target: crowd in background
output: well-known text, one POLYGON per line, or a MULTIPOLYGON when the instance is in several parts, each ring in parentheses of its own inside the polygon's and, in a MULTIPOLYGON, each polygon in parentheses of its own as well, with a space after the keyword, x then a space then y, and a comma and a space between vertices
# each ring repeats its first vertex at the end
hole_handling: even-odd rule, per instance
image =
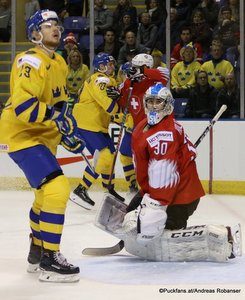
MULTIPOLYGON (((171 27, 171 91, 176 99, 187 99, 186 109, 183 117, 194 118, 210 118, 222 104, 227 104, 228 109, 222 117, 231 118, 239 118, 240 112, 240 95, 239 91, 240 57, 239 10, 239 0, 193 0, 189 1, 183 0, 172 0, 171 5, 170 17, 171 27)), ((144 12, 138 13, 133 0, 118 0, 114 11, 108 8, 109 1, 103 0, 95 0, 94 15, 95 35, 102 38, 100 43, 95 47, 95 53, 104 52, 111 54, 117 62, 117 77, 119 84, 121 67, 139 53, 151 53, 154 59, 154 67, 163 66, 165 61, 166 43, 165 39, 166 1, 146 0, 144 12)), ((63 42, 58 50, 67 62, 69 67, 69 74, 67 78, 67 84, 71 97, 75 99, 81 90, 83 83, 89 76, 89 47, 85 47, 81 42, 81 38, 89 34, 89 22, 78 32, 67 32, 66 27, 62 38, 63 42)), ((65 25, 67 17, 82 16, 89 21, 89 3, 85 0, 72 0, 68 1, 56 0, 33 0, 26 3, 25 10, 25 16, 27 20, 38 8, 55 10, 65 25)), ((10 0, 0 0, 0 41, 6 42, 10 40, 11 18, 10 0)))

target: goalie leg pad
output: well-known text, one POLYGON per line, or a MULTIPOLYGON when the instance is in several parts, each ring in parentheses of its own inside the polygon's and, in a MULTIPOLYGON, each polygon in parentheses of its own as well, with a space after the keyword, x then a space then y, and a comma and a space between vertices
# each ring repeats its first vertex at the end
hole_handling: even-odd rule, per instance
POLYGON ((162 236, 154 239, 144 246, 140 245, 136 240, 136 236, 128 235, 124 241, 126 250, 131 254, 153 261, 177 261, 181 262, 186 261, 201 261, 224 262, 229 258, 232 250, 232 245, 228 241, 228 232, 226 227, 221 225, 204 225, 202 226, 195 226, 180 230, 164 230, 162 236))

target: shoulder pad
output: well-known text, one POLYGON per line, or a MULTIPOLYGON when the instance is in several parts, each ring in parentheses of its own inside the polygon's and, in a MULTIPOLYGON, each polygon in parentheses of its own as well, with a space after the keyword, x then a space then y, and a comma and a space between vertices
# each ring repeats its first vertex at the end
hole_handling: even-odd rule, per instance
POLYGON ((22 56, 17 60, 17 66, 18 68, 22 66, 24 64, 28 64, 35 68, 35 69, 39 69, 39 68, 41 64, 41 60, 38 58, 28 54, 26 54, 22 56))
POLYGON ((99 77, 95 80, 95 84, 98 85, 101 83, 109 84, 110 83, 110 79, 106 77, 99 77))

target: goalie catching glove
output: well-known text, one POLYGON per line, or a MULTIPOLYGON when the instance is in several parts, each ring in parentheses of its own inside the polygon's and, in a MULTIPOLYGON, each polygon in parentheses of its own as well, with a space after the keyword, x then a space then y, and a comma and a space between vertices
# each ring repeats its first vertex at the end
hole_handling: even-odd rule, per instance
POLYGON ((71 110, 68 103, 64 101, 61 101, 56 104, 52 107, 53 106, 48 106, 46 110, 46 115, 45 120, 54 120, 61 134, 67 136, 72 136, 74 133, 77 126, 76 122, 72 114, 71 115, 71 110))
POLYGON ((62 139, 60 144, 67 150, 72 153, 77 154, 81 153, 84 149, 86 145, 85 141, 77 134, 74 135, 69 137, 64 135, 63 134, 62 139))

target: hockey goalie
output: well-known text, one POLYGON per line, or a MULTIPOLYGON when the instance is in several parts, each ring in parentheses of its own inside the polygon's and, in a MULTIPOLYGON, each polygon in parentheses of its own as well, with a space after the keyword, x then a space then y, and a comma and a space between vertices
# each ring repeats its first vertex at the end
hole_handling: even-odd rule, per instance
POLYGON ((223 262, 242 254, 241 243, 241 233, 240 226, 206 225, 187 227, 187 219, 195 212, 201 197, 205 194, 198 176, 195 162, 196 154, 195 146, 190 141, 184 131, 183 127, 173 118, 173 98, 170 91, 159 82, 147 90, 144 97, 144 105, 147 118, 141 121, 133 132, 132 141, 137 180, 141 190, 131 201, 128 206, 109 195, 104 199, 98 211, 95 224, 102 229, 123 240, 126 250, 132 254, 147 259, 157 261, 206 261, 223 262))

